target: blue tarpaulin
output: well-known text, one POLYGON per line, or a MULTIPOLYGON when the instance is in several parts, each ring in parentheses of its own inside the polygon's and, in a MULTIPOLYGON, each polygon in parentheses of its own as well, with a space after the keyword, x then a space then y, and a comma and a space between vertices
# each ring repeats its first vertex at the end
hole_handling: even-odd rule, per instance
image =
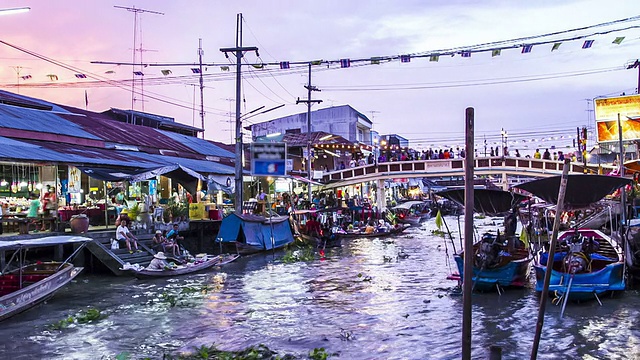
POLYGON ((245 214, 238 215, 233 213, 223 219, 220 230, 217 237, 221 242, 240 242, 266 250, 281 247, 294 241, 288 220, 288 217, 273 217, 270 224, 270 219, 262 216, 245 214), (273 243, 271 239, 273 233, 273 243))

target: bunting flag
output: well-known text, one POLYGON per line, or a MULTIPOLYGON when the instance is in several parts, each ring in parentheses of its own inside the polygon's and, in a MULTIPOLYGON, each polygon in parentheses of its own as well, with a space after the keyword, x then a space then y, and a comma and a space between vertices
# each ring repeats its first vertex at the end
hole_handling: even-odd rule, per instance
POLYGON ((223 71, 229 71, 230 67, 229 69, 229 66, 222 66, 219 68, 223 71))
POLYGON ((161 73, 165 76, 172 74, 172 71, 170 70, 161 70, 161 73))
POLYGON ((48 74, 47 77, 49 77, 51 81, 58 80, 58 76, 54 74, 48 74))
POLYGON ((105 74, 115 74, 115 71, 111 70, 107 70, 109 71, 105 71, 105 74))
POLYGON ((310 62, 312 63, 310 64, 315 65, 321 65, 323 60, 315 60, 310 62))
POLYGON ((282 62, 280 62, 279 65, 280 65, 280 69, 290 69, 290 63, 286 61, 282 62))
POLYGON ((532 46, 534 45, 524 45, 522 48, 521 53, 530 53, 532 49, 532 46))
POLYGON ((440 209, 438 211, 435 220, 435 224, 439 231, 440 230, 441 230, 443 224, 443 220, 440 209))
POLYGON ((402 63, 406 63, 410 62, 411 58, 411 56, 409 55, 402 55, 401 54, 400 59, 402 63))
POLYGON ((461 56, 463 57, 470 58, 471 56, 471 52, 467 51, 463 51, 462 53, 461 51, 461 56))
POLYGON ((341 68, 346 68, 350 67, 350 59, 341 59, 340 62, 341 68))
POLYGON ((253 67, 257 69, 262 69, 264 68, 264 64, 252 64, 253 67))
POLYGON ((429 61, 432 62, 438 62, 439 60, 439 55, 431 55, 429 61))
POLYGON ((380 64, 380 62, 381 58, 379 57, 372 57, 371 60, 371 64, 380 64))
POLYGON ((88 101, 88 95, 86 89, 84 94, 85 96, 85 107, 87 107, 89 102, 88 101))
POLYGON ((137 76, 144 76, 143 72, 141 71, 134 71, 133 74, 137 76))
POLYGON ((87 76, 85 74, 79 73, 74 75, 76 76, 74 77, 79 78, 87 78, 87 76))
POLYGON ((551 50, 552 51, 558 50, 561 44, 561 42, 556 42, 558 43, 554 43, 551 50))
POLYGON ((197 74, 201 73, 200 69, 198 68, 191 68, 192 73, 197 74))
POLYGON ((618 44, 618 45, 626 38, 623 36, 621 37, 616 37, 612 43, 614 44, 618 44))
POLYGON ((30 75, 24 75, 26 76, 21 76, 22 79, 25 80, 31 79, 33 77, 30 75))
POLYGON ((494 49, 496 50, 492 50, 492 57, 499 56, 501 55, 501 50, 499 49, 494 49))
POLYGON ((582 48, 583 49, 591 48, 591 47, 593 44, 595 40, 587 40, 583 43, 582 48))

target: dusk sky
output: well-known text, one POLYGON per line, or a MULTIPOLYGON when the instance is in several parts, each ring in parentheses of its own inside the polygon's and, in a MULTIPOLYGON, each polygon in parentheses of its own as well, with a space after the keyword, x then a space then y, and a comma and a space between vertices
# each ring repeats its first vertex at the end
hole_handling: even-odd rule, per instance
MULTIPOLYGON (((142 69, 128 65, 97 65, 91 61, 131 63, 133 59, 134 13, 114 6, 133 7, 165 14, 138 13, 137 49, 141 37, 143 52, 136 52, 136 61, 152 64, 197 64, 198 38, 203 39, 204 63, 211 64, 204 72, 205 138, 230 143, 234 106, 236 69, 222 70, 219 64, 230 63, 218 49, 235 45, 237 13, 243 13, 243 46, 258 46, 260 58, 251 52, 245 56, 248 63, 302 62, 320 59, 333 62, 313 67, 312 84, 323 90, 312 95, 324 101, 313 109, 347 104, 369 117, 380 134, 395 133, 410 139, 412 147, 463 146, 465 107, 474 106, 476 113, 476 143, 486 138, 491 145, 501 140, 500 129, 508 131, 509 147, 528 154, 536 147, 565 146, 572 141, 559 136, 576 134, 576 126, 594 128, 591 98, 637 93, 638 69, 626 70, 626 65, 640 55, 640 19, 545 37, 536 36, 640 16, 640 2, 626 0, 594 1, 472 1, 468 0, 346 1, 73 1, 3 1, 1 8, 30 6, 31 12, 0 17, 0 39, 30 53, 0 44, 0 82, 2 89, 84 109, 86 90, 89 110, 101 112, 110 108, 130 109, 132 105, 131 82, 134 70, 144 72, 143 88, 137 82, 134 109, 170 117, 181 123, 200 127, 198 77, 188 66, 149 66, 142 69), (480 49, 469 57, 442 55, 437 61, 413 56, 408 64, 397 59, 379 64, 352 61, 350 67, 342 69, 338 60, 439 53, 447 49, 463 50, 480 49), (553 42, 585 35, 589 37, 565 41, 552 52, 553 42), (522 45, 540 42, 527 53, 522 53, 522 45), (477 45, 530 37, 498 45, 477 45), (584 40, 595 40, 590 48, 583 49, 584 40), (491 50, 506 44, 498 57, 491 50), (625 37, 619 44, 612 43, 616 37, 625 37), (86 74, 88 78, 77 78, 75 74, 86 74)), ((278 65, 268 65, 261 69, 243 65, 243 114, 263 105, 267 109, 284 103, 278 110, 251 118, 247 124, 307 111, 305 105, 296 105, 297 97, 306 98, 307 66, 291 64, 291 69, 282 71, 278 65)))

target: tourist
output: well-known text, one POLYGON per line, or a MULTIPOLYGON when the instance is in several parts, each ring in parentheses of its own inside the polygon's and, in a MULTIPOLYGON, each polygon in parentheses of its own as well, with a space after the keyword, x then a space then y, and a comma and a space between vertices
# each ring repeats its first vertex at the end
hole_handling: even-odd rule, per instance
POLYGON ((316 220, 315 216, 313 216, 306 222, 305 227, 305 229, 308 235, 318 237, 320 237, 322 232, 321 227, 321 223, 316 220))
POLYGON ((346 167, 344 161, 341 161, 339 168, 341 170, 345 169, 346 167))
POLYGON ((374 225, 373 220, 369 220, 369 221, 365 229, 364 233, 367 234, 371 234, 375 232, 375 228, 374 225))
POLYGON ((495 156, 494 150, 491 146, 490 150, 491 148, 490 155, 491 157, 495 156))
POLYGON ((556 152, 553 152, 553 160, 557 161, 558 160, 558 156, 556 152))
MULTIPOLYGON (((46 185, 46 190, 43 196, 42 205, 43 212, 46 217, 56 217, 56 212, 57 208, 56 197, 55 192, 53 192, 50 185, 46 185)), ((43 220, 42 224, 41 231, 45 231, 45 223, 43 220)))
POLYGON ((128 219, 122 218, 120 224, 117 228, 116 233, 116 239, 120 242, 124 242, 130 254, 133 253, 131 246, 132 241, 137 252, 142 252, 138 249, 137 238, 129 231, 128 227, 128 219))
POLYGON ((179 247, 180 247, 180 241, 184 240, 184 237, 180 236, 179 234, 178 227, 179 227, 177 223, 176 222, 173 226, 172 230, 170 230, 167 234, 166 238, 175 244, 179 247))
POLYGON ((154 257, 149 264, 146 269, 149 270, 161 270, 168 269, 169 267, 165 260, 167 259, 164 253, 163 252, 159 252, 154 255, 154 257))
POLYGON ((349 168, 355 168, 357 164, 357 163, 355 159, 356 158, 352 158, 349 163, 349 168))
POLYGON ((536 150, 533 156, 535 160, 536 159, 541 159, 542 156, 540 152, 539 153, 539 149, 536 149, 536 150))
POLYGON ((515 152, 515 157, 521 157, 521 154, 520 154, 518 149, 516 149, 515 152))
MULTIPOLYGON (((36 224, 36 219, 38 216, 38 212, 41 206, 41 203, 37 195, 32 193, 30 197, 31 197, 30 207, 28 212, 27 217, 30 218, 33 224, 36 224)), ((34 231, 34 232, 38 232, 38 231, 37 227, 34 231)))
POLYGON ((558 160, 560 161, 564 161, 565 159, 565 157, 562 151, 559 151, 558 154, 558 160))
POLYGON ((551 155, 548 149, 545 149, 545 151, 543 155, 542 154, 542 159, 547 160, 551 160, 551 155))
POLYGON ((165 253, 170 248, 174 257, 181 256, 179 249, 179 246, 166 238, 161 230, 157 230, 153 238, 154 248, 158 250, 162 249, 165 253))

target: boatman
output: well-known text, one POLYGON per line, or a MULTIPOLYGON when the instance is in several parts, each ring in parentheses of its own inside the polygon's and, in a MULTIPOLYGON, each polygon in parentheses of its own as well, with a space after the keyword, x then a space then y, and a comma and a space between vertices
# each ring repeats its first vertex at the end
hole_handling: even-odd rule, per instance
POLYGON ((167 259, 163 252, 159 252, 154 255, 154 257, 147 267, 147 270, 163 270, 166 268, 168 269, 169 267, 165 260, 167 259))

